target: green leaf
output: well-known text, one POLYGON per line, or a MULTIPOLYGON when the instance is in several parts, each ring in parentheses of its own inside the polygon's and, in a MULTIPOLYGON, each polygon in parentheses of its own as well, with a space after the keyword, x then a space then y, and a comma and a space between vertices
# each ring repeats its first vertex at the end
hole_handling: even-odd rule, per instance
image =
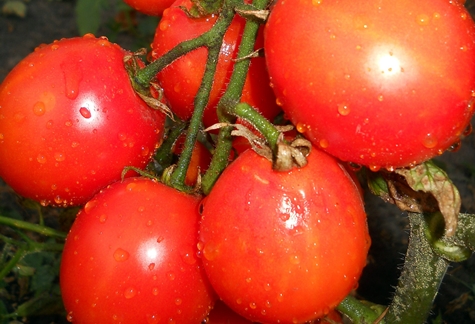
POLYGON ((103 5, 107 5, 107 0, 77 0, 75 9, 76 13, 76 21, 80 36, 88 33, 96 34, 100 26, 101 22, 101 17, 102 9, 103 5))
POLYGON ((27 8, 25 4, 21 1, 8 1, 3 5, 2 10, 2 12, 7 15, 14 15, 23 18, 26 16, 27 8))

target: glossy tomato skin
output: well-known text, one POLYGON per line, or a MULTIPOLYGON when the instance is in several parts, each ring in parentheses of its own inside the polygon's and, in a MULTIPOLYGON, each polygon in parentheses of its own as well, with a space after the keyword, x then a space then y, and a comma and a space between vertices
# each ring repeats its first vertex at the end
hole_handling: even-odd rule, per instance
POLYGON ((308 166, 288 172, 276 172, 272 170, 271 162, 250 150, 245 151, 225 170, 203 203, 199 247, 207 274, 218 296, 236 312, 253 321, 268 323, 301 323, 324 316, 340 302, 355 286, 366 263, 366 257, 370 242, 362 199, 358 188, 343 167, 332 157, 317 149, 313 149, 308 158, 308 166))
POLYGON ((138 11, 147 15, 154 16, 161 16, 164 10, 168 8, 175 0, 124 0, 125 3, 133 8, 138 11))
MULTIPOLYGON (((176 60, 157 75, 158 81, 163 88, 166 97, 169 101, 172 111, 183 120, 190 120, 194 109, 194 98, 199 88, 205 68, 207 57, 207 50, 203 47, 191 52, 176 60)), ((191 8, 191 0, 176 0, 173 5, 164 12, 163 17, 156 31, 152 47, 152 55, 155 60, 183 41, 192 39, 210 30, 218 16, 209 16, 197 19, 188 17, 179 6, 191 8)), ((231 75, 238 49, 238 41, 241 37, 245 22, 243 18, 236 16, 225 35, 217 65, 217 72, 215 76, 209 102, 204 114, 203 122, 206 127, 210 126, 218 122, 216 107, 220 98, 225 91, 231 75)), ((276 104, 274 94, 270 87, 264 57, 252 58, 247 78, 245 83, 241 100, 253 106, 267 118, 272 120, 281 110, 276 104)), ((261 32, 256 43, 256 50, 264 46, 261 32)))
POLYGON ((165 118, 164 114, 150 108, 134 93, 124 67, 123 58, 127 52, 103 38, 87 35, 83 37, 65 39, 39 47, 13 69, 0 86, 0 175, 18 194, 39 201, 44 205, 50 204, 59 206, 80 205, 85 203, 102 188, 119 179, 124 166, 145 167, 162 137, 165 118))
POLYGON ((441 153, 459 140, 474 113, 473 102, 475 83, 475 27, 470 15, 459 1, 433 0, 412 1, 408 0, 399 1, 383 0, 378 2, 345 0, 338 1, 280 0, 274 6, 265 29, 265 49, 267 64, 276 95, 285 113, 313 144, 342 160, 369 166, 374 170, 384 167, 389 169, 417 164, 441 153))
POLYGON ((115 183, 95 196, 79 213, 66 240, 60 270, 60 281, 62 297, 70 320, 74 323, 198 323, 207 315, 213 304, 215 297, 207 279, 197 254, 197 239, 199 216, 198 207, 200 202, 199 198, 181 193, 162 184, 148 179, 138 178, 129 178, 124 181, 115 183))

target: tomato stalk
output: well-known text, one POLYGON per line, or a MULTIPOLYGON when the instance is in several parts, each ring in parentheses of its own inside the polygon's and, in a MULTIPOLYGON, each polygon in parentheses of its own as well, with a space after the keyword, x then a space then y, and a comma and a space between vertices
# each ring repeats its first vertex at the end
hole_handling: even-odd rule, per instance
POLYGON ((66 238, 66 233, 56 230, 52 228, 41 225, 36 224, 3 216, 0 216, 0 224, 2 224, 11 227, 38 233, 42 235, 54 237, 59 238, 66 238))
POLYGON ((182 153, 179 158, 176 168, 171 175, 168 184, 180 190, 188 191, 189 189, 184 184, 188 167, 191 160, 193 148, 197 139, 200 130, 202 126, 202 122, 203 114, 208 102, 211 91, 222 42, 226 31, 234 17, 234 12, 235 0, 224 1, 223 8, 217 21, 209 33, 213 32, 213 41, 207 43, 208 51, 208 57, 205 70, 200 87, 196 95, 194 102, 194 109, 193 113, 184 143, 184 147, 182 153))
POLYGON ((433 302, 443 278, 449 265, 448 261, 442 258, 435 253, 426 235, 428 227, 423 214, 413 213, 409 213, 410 229, 409 245, 406 254, 404 265, 395 294, 384 319, 386 323, 400 323, 415 324, 423 323, 426 319, 431 309, 433 302))
MULTIPOLYGON (((233 113, 240 100, 248 71, 250 63, 249 57, 254 53, 255 41, 262 21, 258 18, 254 19, 249 17, 244 17, 247 18, 238 52, 238 58, 234 66, 230 81, 224 94, 219 101, 217 109, 218 118, 220 122, 231 124, 235 122, 238 115, 233 113)), ((232 146, 232 138, 231 133, 234 127, 230 126, 225 126, 219 130, 217 145, 210 165, 202 180, 202 189, 205 194, 208 194, 221 173, 227 165, 232 146)), ((268 6, 270 2, 269 0, 255 0, 252 5, 255 10, 262 10, 268 6)), ((267 120, 256 112, 262 120, 267 120)))

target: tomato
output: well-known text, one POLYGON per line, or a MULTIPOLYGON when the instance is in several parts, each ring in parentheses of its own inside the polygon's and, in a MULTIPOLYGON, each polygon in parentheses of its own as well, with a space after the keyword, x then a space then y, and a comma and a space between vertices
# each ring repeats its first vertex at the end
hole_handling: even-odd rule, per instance
POLYGON ((124 181, 112 184, 89 201, 79 213, 68 235, 65 245, 60 270, 60 283, 62 296, 69 320, 78 323, 197 323, 205 318, 212 306, 215 296, 209 284, 197 254, 198 226, 199 216, 198 209, 200 198, 184 194, 155 181, 141 178, 129 178, 124 181))
POLYGON ((268 69, 277 99, 286 114, 303 134, 316 146, 341 159, 367 166, 374 170, 384 167, 390 169, 414 165, 441 154, 460 139, 474 112, 475 80, 475 27, 470 15, 459 1, 436 0, 402 1, 381 0, 376 2, 361 0, 322 1, 308 0, 279 0, 273 8, 265 29, 265 50, 268 69))
POLYGON ((123 58, 128 52, 104 38, 96 38, 89 34, 83 37, 65 39, 39 47, 24 59, 13 69, 0 86, 0 175, 18 194, 39 201, 44 205, 50 204, 59 206, 80 205, 85 203, 102 188, 119 179, 125 166, 145 167, 162 137, 165 118, 164 114, 150 108, 133 90, 124 67, 123 58))
MULTIPOLYGON (((204 73, 207 57, 207 48, 199 48, 178 59, 156 75, 173 112, 184 121, 191 118, 194 108, 194 98, 200 86, 202 77, 204 73)), ((164 12, 163 17, 156 31, 152 46, 152 57, 156 59, 161 56, 181 42, 194 38, 210 30, 218 16, 210 16, 198 19, 190 18, 179 6, 191 8, 191 0, 177 0, 171 7, 164 12)), ((228 82, 231 75, 238 49, 238 45, 244 28, 245 20, 237 15, 226 33, 222 46, 209 102, 205 111, 203 121, 206 128, 218 122, 216 107, 221 96, 225 91, 228 82)), ((268 119, 272 119, 281 111, 275 102, 275 97, 270 87, 264 57, 252 58, 241 100, 248 103, 259 111, 268 119)), ((256 43, 256 49, 263 47, 262 32, 256 43)))
POLYGON ((125 3, 133 8, 138 11, 147 15, 156 16, 161 16, 164 10, 170 6, 175 0, 124 0, 125 3))
POLYGON ((356 285, 365 264, 370 242, 363 203, 358 187, 342 165, 329 155, 315 148, 308 157, 308 163, 305 167, 287 172, 273 172, 271 162, 251 150, 245 151, 232 162, 217 181, 210 194, 203 200, 199 244, 205 269, 212 285, 220 298, 232 309, 250 320, 267 323, 301 323, 322 317, 330 312, 356 285))

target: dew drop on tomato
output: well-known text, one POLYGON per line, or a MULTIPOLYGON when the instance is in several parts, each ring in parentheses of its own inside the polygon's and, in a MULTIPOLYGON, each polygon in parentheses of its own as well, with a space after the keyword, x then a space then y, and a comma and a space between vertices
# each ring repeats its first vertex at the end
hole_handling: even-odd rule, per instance
POLYGON ((130 299, 134 297, 135 297, 136 293, 137 295, 137 290, 133 287, 130 287, 126 288, 124 292, 124 296, 126 299, 130 299))
POLYGON ((91 116, 92 116, 90 111, 88 111, 90 110, 84 107, 81 107, 79 111, 81 115, 82 116, 87 119, 91 118, 91 116))
POLYGON ((113 256, 116 261, 121 262, 128 260, 129 256, 129 252, 121 248, 117 248, 114 253, 113 256))
POLYGON ((436 147, 438 143, 438 142, 437 138, 433 135, 431 134, 427 134, 423 140, 422 145, 423 143, 423 146, 430 149, 436 147))
POLYGON ((40 101, 39 101, 35 103, 33 107, 33 112, 36 116, 40 116, 44 115, 46 110, 44 102, 40 101))

